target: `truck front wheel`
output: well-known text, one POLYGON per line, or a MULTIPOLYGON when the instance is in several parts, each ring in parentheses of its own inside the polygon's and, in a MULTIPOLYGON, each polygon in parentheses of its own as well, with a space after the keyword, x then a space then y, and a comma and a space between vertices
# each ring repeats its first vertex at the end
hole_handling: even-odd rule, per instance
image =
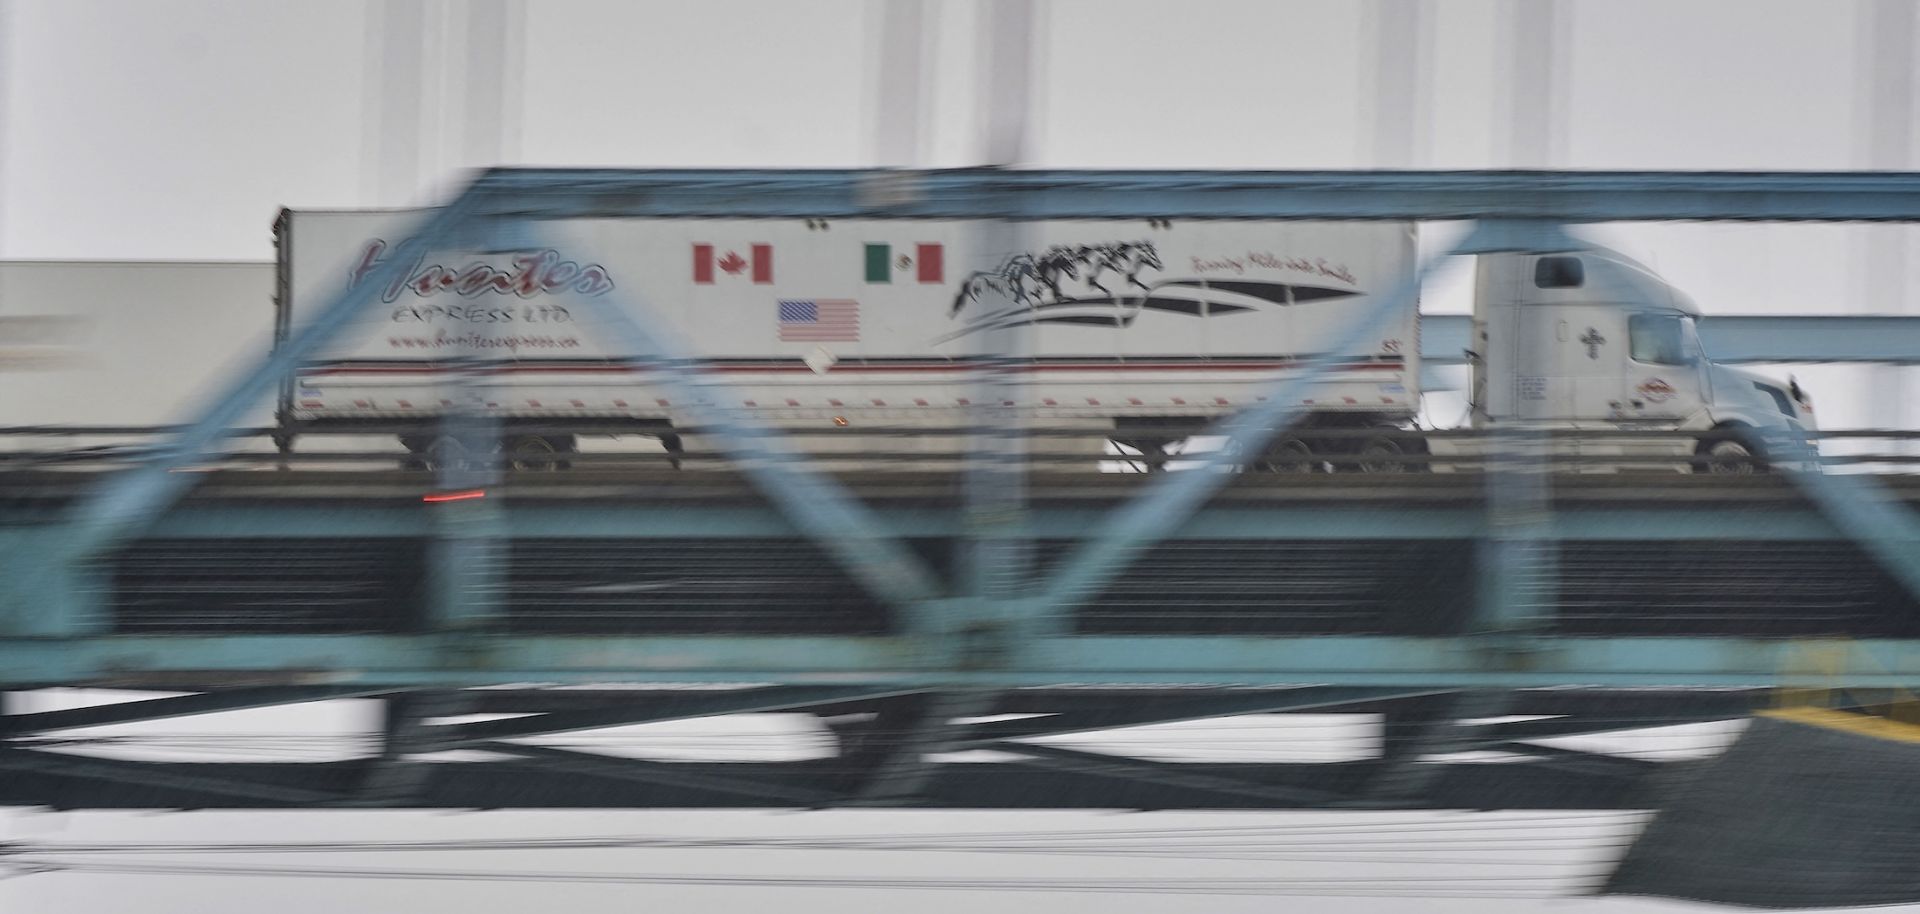
POLYGON ((1754 447, 1741 440, 1731 437, 1713 437, 1702 439, 1696 449, 1697 458, 1694 467, 1695 472, 1713 475, 1746 476, 1755 475, 1766 472, 1764 460, 1754 447))

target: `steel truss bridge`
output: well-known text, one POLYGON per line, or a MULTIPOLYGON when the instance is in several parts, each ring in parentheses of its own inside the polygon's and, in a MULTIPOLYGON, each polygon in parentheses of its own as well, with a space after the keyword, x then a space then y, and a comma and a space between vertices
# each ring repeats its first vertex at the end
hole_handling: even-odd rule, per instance
MULTIPOLYGON (((1650 467, 1600 473, 1522 431, 1493 435, 1484 462, 1433 473, 1273 475, 1236 471, 1294 418, 1287 386, 1211 430, 1231 443, 1171 473, 1101 473, 1030 446, 1048 433, 984 405, 943 461, 917 454, 855 470, 808 459, 790 437, 718 404, 699 416, 710 450, 679 467, 624 456, 547 474, 452 462, 431 473, 324 451, 288 459, 234 448, 240 418, 348 322, 417 250, 523 243, 549 220, 587 216, 979 219, 1015 232, 1022 220, 1075 218, 1468 220, 1476 226, 1450 254, 1568 248, 1563 224, 1655 220, 1920 221, 1920 176, 1876 174, 1563 173, 693 172, 494 170, 428 218, 396 254, 233 384, 189 426, 162 430, 12 429, 43 442, 92 433, 138 440, 112 449, 22 445, 0 460, 0 679, 13 691, 78 685, 155 691, 147 701, 0 715, 0 803, 73 808, 895 806, 1042 808, 1647 808, 1689 764, 1566 749, 1544 739, 1742 717, 1796 689, 1822 690, 1843 707, 1887 706, 1920 682, 1920 486, 1901 474, 1854 475, 1824 440, 1769 440, 1776 473, 1731 479, 1650 467), (70 753, 90 727, 345 698, 377 700, 385 722, 353 759, 321 762, 180 762, 70 753), (1168 722, 1303 713, 1373 715, 1380 738, 1367 759, 1317 763, 1181 763, 1034 740, 1168 722), (549 738, 642 723, 764 712, 813 715, 832 750, 796 761, 656 761, 553 746, 549 738)), ((1727 331, 1734 360, 1916 362, 1914 329, 1903 318, 1761 318, 1727 331)), ((637 300, 599 315, 687 403, 725 403, 637 300)), ((1418 283, 1386 296, 1324 360, 1338 359, 1418 283)), ((981 389, 1013 383, 992 351, 980 360, 981 389)), ((485 417, 452 415, 450 432, 486 434, 485 417)), ((1904 466, 1902 445, 1874 460, 1904 466)))

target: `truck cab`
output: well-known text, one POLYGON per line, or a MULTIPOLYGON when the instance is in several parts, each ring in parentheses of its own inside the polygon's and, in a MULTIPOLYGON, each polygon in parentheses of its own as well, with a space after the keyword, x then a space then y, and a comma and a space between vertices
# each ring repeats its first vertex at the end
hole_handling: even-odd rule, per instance
POLYGON ((1796 383, 1783 384, 1744 370, 1714 363, 1705 353, 1696 328, 1701 315, 1691 299, 1643 266, 1611 250, 1590 249, 1549 254, 1501 253, 1481 256, 1475 298, 1472 421, 1475 428, 1519 427, 1578 430, 1639 430, 1698 434, 1582 439, 1576 447, 1585 455, 1689 457, 1684 464, 1699 472, 1752 473, 1764 466, 1762 440, 1769 432, 1811 429, 1812 405, 1796 383))

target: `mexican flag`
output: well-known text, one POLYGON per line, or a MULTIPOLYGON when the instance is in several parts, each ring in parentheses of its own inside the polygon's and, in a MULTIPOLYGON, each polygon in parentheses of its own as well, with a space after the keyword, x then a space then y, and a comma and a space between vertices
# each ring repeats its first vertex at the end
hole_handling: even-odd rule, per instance
POLYGON ((925 284, 935 284, 944 282, 944 245, 937 243, 922 243, 914 245, 911 255, 901 250, 896 257, 895 247, 888 243, 865 243, 864 248, 865 281, 870 284, 892 282, 895 271, 914 270, 915 281, 925 284))

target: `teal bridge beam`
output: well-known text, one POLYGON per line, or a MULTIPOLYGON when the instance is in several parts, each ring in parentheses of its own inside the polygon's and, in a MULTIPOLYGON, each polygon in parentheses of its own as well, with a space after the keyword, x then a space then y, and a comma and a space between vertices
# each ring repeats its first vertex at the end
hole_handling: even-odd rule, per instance
POLYGON ((960 170, 922 172, 531 169, 496 169, 481 174, 468 192, 491 199, 482 214, 541 219, 585 217, 840 218, 1029 218, 1343 219, 1430 220, 1535 219, 1574 223, 1675 220, 1734 221, 1908 222, 1920 219, 1920 179, 1912 173, 1781 172, 1777 173, 1470 171, 1303 172, 960 170))

